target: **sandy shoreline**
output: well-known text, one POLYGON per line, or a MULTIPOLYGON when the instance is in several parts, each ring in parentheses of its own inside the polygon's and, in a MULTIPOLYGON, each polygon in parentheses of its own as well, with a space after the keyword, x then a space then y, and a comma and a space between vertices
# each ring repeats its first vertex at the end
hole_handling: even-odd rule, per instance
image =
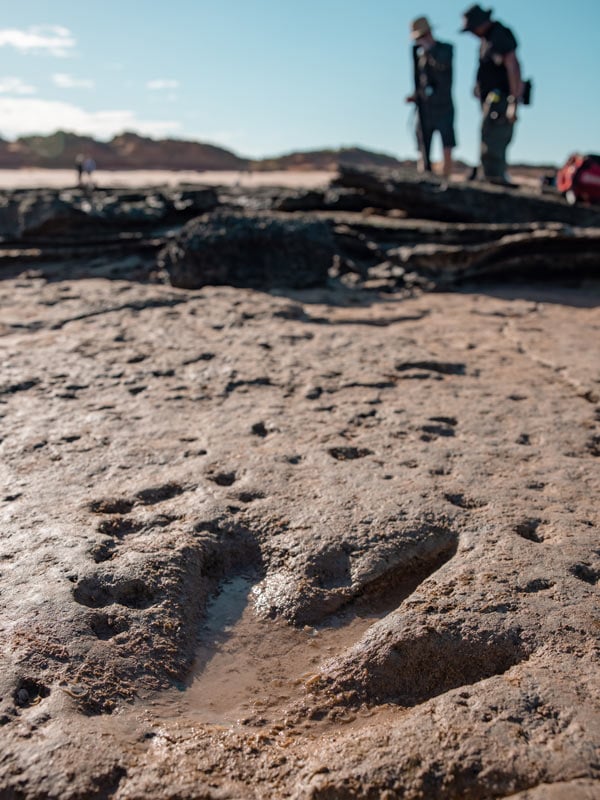
MULTIPOLYGON (((176 186, 180 184, 192 184, 216 186, 229 186, 238 185, 248 189, 266 186, 291 188, 318 189, 326 187, 335 176, 336 172, 321 170, 299 171, 288 170, 259 172, 175 170, 148 169, 146 170, 97 170, 94 174, 94 182, 97 187, 134 188, 153 186, 176 186)), ((76 184, 75 170, 69 169, 20 168, 22 169, 0 169, 0 191, 4 190, 46 188, 73 188, 76 184)), ((514 183, 537 187, 540 179, 513 170, 510 175, 514 183)), ((462 182, 466 179, 463 173, 455 172, 451 178, 452 182, 462 182)))
MULTIPOLYGON (((94 174, 94 181, 97 186, 126 187, 136 187, 154 185, 174 185, 186 183, 209 185, 233 185, 238 184, 245 187, 272 186, 307 188, 318 188, 326 186, 335 173, 324 171, 279 171, 265 172, 166 170, 97 170, 94 174)), ((75 171, 70 169, 25 169, 0 169, 0 189, 55 188, 69 188, 76 184, 75 171)))

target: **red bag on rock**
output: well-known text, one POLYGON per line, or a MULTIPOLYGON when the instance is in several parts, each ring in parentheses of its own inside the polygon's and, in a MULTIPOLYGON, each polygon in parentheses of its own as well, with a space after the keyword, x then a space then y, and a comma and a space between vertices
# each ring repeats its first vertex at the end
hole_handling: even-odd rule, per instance
POLYGON ((556 178, 556 186, 559 192, 565 196, 569 202, 573 204, 579 201, 600 202, 600 156, 591 154, 586 155, 580 154, 573 154, 558 172, 556 178))

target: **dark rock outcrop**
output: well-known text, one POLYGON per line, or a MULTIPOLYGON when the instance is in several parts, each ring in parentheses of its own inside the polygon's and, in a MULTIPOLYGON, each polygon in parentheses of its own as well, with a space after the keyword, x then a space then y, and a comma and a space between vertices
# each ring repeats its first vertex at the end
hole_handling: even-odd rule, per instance
POLYGON ((215 285, 224 284, 251 288, 282 287, 301 288, 325 284, 335 253, 334 242, 328 227, 324 223, 302 217, 292 219, 276 216, 223 213, 192 221, 185 226, 175 241, 168 243, 159 256, 159 265, 167 271, 172 285, 184 288, 198 288, 208 284, 215 285))
POLYGON ((399 266, 433 282, 437 288, 449 288, 466 281, 501 277, 524 278, 546 278, 556 275, 568 275, 573 278, 600 272, 600 229, 546 229, 503 236, 495 241, 467 246, 435 244, 423 244, 410 247, 401 247, 387 252, 388 263, 393 268, 399 266))
POLYGON ((433 180, 421 181, 415 173, 382 171, 374 173, 344 171, 340 180, 352 185, 309 190, 267 186, 250 188, 237 185, 214 188, 191 184, 175 187, 157 186, 134 189, 110 188, 20 190, 0 194, 0 267, 18 268, 18 263, 44 262, 44 275, 96 276, 170 281, 178 287, 193 288, 213 283, 264 289, 322 286, 328 278, 375 291, 451 288, 473 280, 536 278, 540 280, 596 276, 600 265, 600 210, 591 206, 572 208, 557 197, 547 198, 491 186, 454 184, 445 191, 433 180), (448 221, 476 214, 496 221, 448 221))
POLYGON ((490 184, 451 184, 445 188, 437 179, 425 180, 412 170, 364 170, 342 166, 335 185, 364 191, 372 206, 382 209, 401 209, 411 217, 456 222, 519 223, 534 221, 555 222, 585 226, 600 226, 600 208, 572 207, 558 195, 546 197, 521 187, 512 189, 490 184))
POLYGON ((4 240, 33 239, 40 237, 66 237, 78 239, 124 231, 147 230, 153 226, 175 223, 181 224, 193 217, 215 208, 219 202, 214 188, 196 187, 188 189, 153 188, 136 190, 98 189, 87 191, 78 189, 68 190, 26 190, 7 193, 0 200, 0 235, 4 240))

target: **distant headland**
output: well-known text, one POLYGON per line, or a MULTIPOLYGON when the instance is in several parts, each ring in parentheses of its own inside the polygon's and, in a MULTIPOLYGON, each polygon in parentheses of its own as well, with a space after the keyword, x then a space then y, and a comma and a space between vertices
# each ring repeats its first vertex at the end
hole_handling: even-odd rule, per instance
POLYGON ((13 141, 0 139, 0 169, 37 168, 63 169, 72 167, 78 155, 83 153, 95 160, 99 168, 111 170, 159 169, 176 170, 296 170, 300 171, 319 170, 336 170, 341 163, 358 167, 393 167, 405 166, 413 162, 399 160, 392 155, 374 152, 358 147, 347 147, 299 152, 261 159, 245 158, 217 145, 176 139, 154 139, 131 132, 122 133, 107 141, 100 141, 88 136, 62 131, 47 135, 22 136, 13 141))

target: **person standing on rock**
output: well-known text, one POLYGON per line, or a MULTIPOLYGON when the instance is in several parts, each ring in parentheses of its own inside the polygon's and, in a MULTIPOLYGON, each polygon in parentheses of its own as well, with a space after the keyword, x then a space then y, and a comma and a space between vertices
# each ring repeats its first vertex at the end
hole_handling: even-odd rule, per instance
POLYGON ((482 110, 481 141, 481 164, 485 178, 500 185, 511 185, 506 175, 506 151, 513 137, 517 115, 517 105, 523 96, 523 85, 520 66, 516 53, 517 41, 511 30, 492 18, 492 10, 484 10, 478 5, 473 5, 464 12, 462 32, 469 32, 481 39, 478 69, 474 93, 480 102, 482 110))
POLYGON ((434 38, 430 24, 426 17, 419 17, 411 23, 410 35, 413 43, 414 81, 414 92, 406 98, 406 102, 415 104, 417 108, 417 124, 416 131, 418 148, 420 152, 419 172, 432 172, 430 153, 433 134, 439 131, 443 148, 443 173, 447 180, 450 176, 452 165, 452 150, 456 145, 454 129, 454 107, 452 96, 453 46, 447 43, 439 42, 434 38))

